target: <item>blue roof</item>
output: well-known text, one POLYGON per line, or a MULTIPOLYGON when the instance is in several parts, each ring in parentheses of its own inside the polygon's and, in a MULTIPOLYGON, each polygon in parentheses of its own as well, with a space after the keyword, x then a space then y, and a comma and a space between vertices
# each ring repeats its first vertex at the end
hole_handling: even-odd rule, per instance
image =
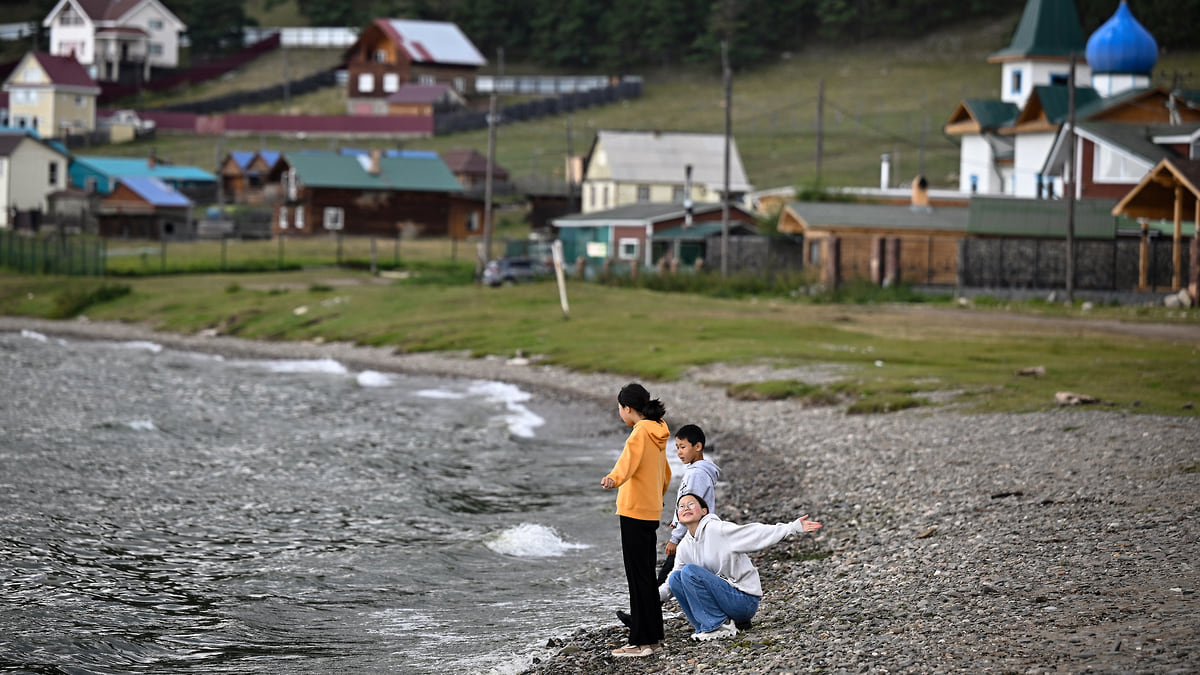
POLYGON ((74 161, 87 167, 100 174, 115 178, 151 176, 174 181, 215 182, 216 178, 213 174, 193 166, 165 164, 160 162, 151 167, 145 158, 104 157, 75 155, 74 161))
POLYGON ((132 190, 149 203, 156 206, 171 207, 187 207, 193 205, 189 199, 156 177, 142 176, 140 177, 122 177, 119 182, 132 190))
POLYGON ((280 152, 261 150, 257 154, 269 165, 274 166, 280 156, 280 152))
POLYGON ((1111 18, 1097 29, 1088 40, 1086 54, 1088 63, 1094 73, 1151 74, 1158 57, 1158 47, 1154 38, 1133 16, 1126 3, 1122 0, 1117 10, 1111 18))
POLYGON ((239 168, 244 169, 248 166, 255 156, 255 152, 239 151, 232 151, 230 154, 239 168))

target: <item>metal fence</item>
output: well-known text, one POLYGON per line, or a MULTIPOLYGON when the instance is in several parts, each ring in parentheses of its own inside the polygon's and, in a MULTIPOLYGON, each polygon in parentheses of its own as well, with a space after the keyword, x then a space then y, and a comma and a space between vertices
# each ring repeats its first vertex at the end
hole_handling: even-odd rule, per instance
POLYGON ((87 236, 65 236, 59 235, 41 236, 31 235, 10 230, 0 230, 0 266, 25 274, 46 274, 76 276, 104 276, 106 265, 106 244, 102 238, 87 236))

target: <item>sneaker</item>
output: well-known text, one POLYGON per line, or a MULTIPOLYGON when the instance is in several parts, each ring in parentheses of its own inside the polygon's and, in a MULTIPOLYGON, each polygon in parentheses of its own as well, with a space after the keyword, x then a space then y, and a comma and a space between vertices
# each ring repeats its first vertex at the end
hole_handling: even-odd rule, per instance
POLYGON ((648 657, 662 652, 662 648, 661 643, 656 643, 652 645, 626 645, 611 652, 614 657, 648 657))
POLYGON ((632 619, 630 614, 622 610, 617 610, 616 613, 617 618, 627 627, 631 627, 631 623, 632 619))
POLYGON ((691 638, 698 641, 706 641, 720 639, 734 636, 738 633, 738 629, 732 620, 728 620, 720 626, 712 631, 694 633, 691 638))

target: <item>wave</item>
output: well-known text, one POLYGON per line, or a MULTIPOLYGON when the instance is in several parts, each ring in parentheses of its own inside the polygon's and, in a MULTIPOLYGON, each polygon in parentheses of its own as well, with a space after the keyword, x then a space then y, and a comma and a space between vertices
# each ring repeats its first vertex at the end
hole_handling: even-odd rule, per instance
POLYGON ((566 551, 591 548, 587 545, 567 542, 562 539, 553 528, 539 524, 524 523, 493 534, 485 539, 487 548, 498 554, 524 558, 557 557, 564 555, 566 551))

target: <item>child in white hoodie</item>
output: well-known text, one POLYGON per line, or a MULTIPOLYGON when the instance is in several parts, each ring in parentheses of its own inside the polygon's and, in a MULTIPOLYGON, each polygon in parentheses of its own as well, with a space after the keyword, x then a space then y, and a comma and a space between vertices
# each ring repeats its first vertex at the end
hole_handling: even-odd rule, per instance
POLYGON ((697 640, 708 640, 737 635, 736 624, 750 621, 757 610, 762 593, 759 575, 748 554, 776 543, 790 535, 814 531, 821 527, 821 523, 809 521, 807 514, 793 522, 771 525, 756 523, 740 525, 724 521, 709 512, 705 500, 689 492, 678 499, 677 519, 687 528, 687 533, 678 545, 674 566, 667 580, 659 589, 660 599, 665 600, 673 595, 696 632, 691 637, 697 640))

